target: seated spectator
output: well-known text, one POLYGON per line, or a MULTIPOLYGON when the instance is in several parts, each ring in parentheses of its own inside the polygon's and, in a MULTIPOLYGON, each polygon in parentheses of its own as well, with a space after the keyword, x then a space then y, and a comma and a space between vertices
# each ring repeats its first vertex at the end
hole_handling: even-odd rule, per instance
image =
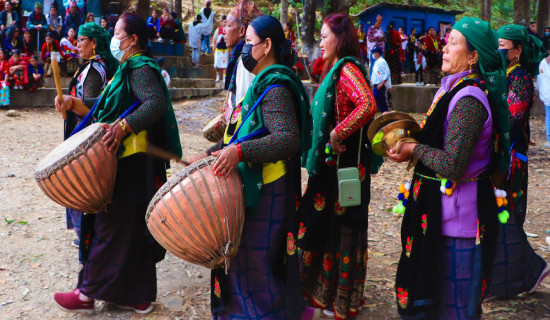
POLYGON ((109 32, 112 37, 114 34, 114 29, 108 25, 108 21, 104 18, 101 18, 100 23, 101 26, 109 32))
POLYGON ((46 17, 47 19, 48 27, 49 31, 54 39, 59 40, 61 36, 63 25, 63 21, 62 17, 58 14, 58 10, 57 7, 52 5, 50 12, 46 17))
POLYGON ((44 63, 44 71, 45 77, 51 77, 52 75, 51 60, 51 53, 54 52, 61 52, 61 50, 60 45, 58 41, 52 38, 51 34, 48 33, 46 36, 46 41, 42 47, 41 52, 41 58, 44 63))
POLYGON ((30 92, 33 92, 42 87, 44 83, 43 76, 43 70, 42 65, 39 64, 38 59, 37 57, 33 55, 30 59, 30 63, 28 65, 28 76, 29 80, 28 83, 28 87, 30 92))
POLYGON ((31 31, 33 38, 37 40, 39 44, 42 44, 46 33, 49 28, 45 15, 42 12, 42 5, 40 2, 36 2, 34 11, 29 15, 27 23, 26 28, 31 31))
POLYGON ((94 13, 89 12, 86 16, 85 22, 83 23, 95 22, 95 17, 94 13))
POLYGON ((27 85, 28 81, 27 63, 22 60, 21 59, 19 50, 13 50, 12 56, 9 60, 9 82, 13 89, 23 89, 23 86, 27 85))
POLYGON ((158 17, 158 10, 154 9, 153 8, 151 15, 147 20, 147 24, 149 36, 149 40, 154 40, 158 38, 160 38, 160 20, 158 17))
POLYGON ((66 15, 63 30, 63 36, 67 35, 69 29, 74 29, 78 34, 78 29, 81 24, 82 20, 82 16, 81 16, 80 12, 78 12, 76 3, 75 2, 71 2, 69 6, 69 13, 66 15))
POLYGON ((175 22, 174 20, 170 14, 168 9, 164 9, 162 15, 160 19, 160 37, 159 42, 163 42, 165 40, 169 40, 170 42, 171 43, 175 43, 174 42, 175 22))
POLYGON ((6 52, 9 57, 12 55, 14 50, 21 50, 22 48, 22 44, 23 40, 19 34, 19 28, 17 27, 11 27, 9 31, 8 36, 5 40, 4 45, 6 52))
POLYGON ((23 27, 22 23, 22 19, 24 15, 22 4, 23 0, 10 0, 4 2, 10 2, 11 4, 12 10, 18 14, 19 18, 17 25, 20 29, 23 27))
POLYGON ((5 2, 4 6, 4 10, 0 13, 0 38, 3 39, 7 36, 8 31, 13 27, 17 26, 19 22, 19 16, 16 11, 13 10, 10 2, 5 2))
POLYGON ((174 38, 173 39, 175 43, 185 43, 186 41, 186 37, 185 33, 183 29, 182 23, 180 19, 178 19, 177 14, 176 12, 171 12, 171 15, 174 20, 175 28, 174 34, 174 38))
POLYGON ((8 78, 9 80, 9 63, 6 55, 3 49, 0 49, 0 103, 0 107, 6 107, 10 105, 10 100, 9 83, 8 78))
POLYGON ((68 74, 74 74, 78 70, 79 66, 78 57, 79 59, 78 43, 76 38, 76 34, 75 30, 71 28, 68 32, 68 35, 62 39, 60 43, 61 49, 61 55, 66 63, 66 70, 68 74))
POLYGON ((87 10, 86 6, 87 0, 63 0, 63 7, 66 8, 65 16, 66 15, 71 11, 71 5, 74 4, 78 13, 82 15, 80 16, 84 16, 87 14, 87 10))
POLYGON ((31 56, 35 55, 35 51, 36 45, 33 40, 31 33, 29 30, 25 30, 23 37, 21 53, 21 59, 25 61, 27 63, 31 56))

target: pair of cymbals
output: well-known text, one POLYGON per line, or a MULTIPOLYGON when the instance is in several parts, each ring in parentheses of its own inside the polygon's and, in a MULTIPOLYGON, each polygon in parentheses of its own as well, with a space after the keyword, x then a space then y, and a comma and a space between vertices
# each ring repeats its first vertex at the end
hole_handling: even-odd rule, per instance
POLYGON ((386 151, 393 147, 398 142, 406 138, 412 138, 416 139, 421 131, 420 127, 413 117, 406 113, 400 112, 389 112, 375 119, 370 125, 368 129, 367 135, 372 144, 373 150, 375 153, 383 157, 387 156, 386 151))

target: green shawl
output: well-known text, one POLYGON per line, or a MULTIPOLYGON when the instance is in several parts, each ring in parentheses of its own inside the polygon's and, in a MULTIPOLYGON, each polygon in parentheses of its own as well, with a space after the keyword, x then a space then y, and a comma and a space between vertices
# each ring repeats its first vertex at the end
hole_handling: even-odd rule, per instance
POLYGON ((116 71, 119 65, 118 61, 114 58, 110 50, 111 36, 109 32, 99 25, 93 22, 92 22, 81 25, 79 28, 78 33, 79 36, 84 36, 89 37, 95 39, 96 43, 96 49, 97 54, 103 58, 106 64, 108 73, 108 77, 111 77, 116 71))
MULTIPOLYGON (((311 121, 309 100, 302 82, 290 68, 279 64, 275 64, 266 68, 255 77, 250 86, 243 100, 241 118, 245 119, 248 111, 267 88, 272 85, 276 84, 280 84, 289 89, 295 102, 300 102, 296 109, 298 122, 300 126, 301 148, 307 145, 305 132, 311 131, 311 121)), ((263 182, 262 174, 263 164, 259 163, 252 163, 240 162, 238 166, 243 184, 245 202, 245 206, 250 207, 256 207, 259 202, 260 193, 263 182)), ((260 104, 240 127, 237 135, 237 139, 244 137, 265 127, 260 104)))
POLYGON ((183 156, 179 136, 179 132, 168 89, 162 77, 161 72, 156 61, 153 59, 143 55, 134 55, 119 67, 112 80, 103 92, 92 117, 98 122, 111 123, 115 121, 135 102, 131 100, 131 88, 129 76, 131 71, 146 66, 150 66, 156 75, 168 104, 168 108, 163 117, 164 125, 168 141, 169 151, 179 157, 183 156))
MULTIPOLYGON (((332 117, 335 104, 336 90, 336 85, 338 81, 342 67, 349 62, 353 63, 360 68, 368 84, 368 73, 362 64, 355 57, 344 57, 336 63, 325 77, 318 89, 313 100, 312 105, 313 129, 308 136, 309 141, 306 143, 311 147, 302 151, 302 166, 305 167, 310 175, 316 174, 324 163, 325 155, 325 146, 329 139, 329 122, 332 117)), ((369 155, 371 165, 370 172, 376 173, 384 160, 381 157, 377 156, 369 150, 369 155)))
POLYGON ((520 42, 522 47, 522 51, 520 59, 520 63, 525 70, 533 77, 537 76, 539 72, 539 63, 547 54, 547 52, 543 45, 542 41, 536 37, 528 33, 526 27, 519 25, 504 25, 497 32, 499 38, 520 42))
POLYGON ((510 158, 510 126, 509 121, 510 115, 506 98, 506 68, 504 59, 502 55, 498 53, 498 39, 496 33, 491 27, 488 22, 476 18, 464 17, 454 25, 453 29, 459 31, 476 50, 479 57, 478 66, 482 79, 485 83, 488 93, 488 98, 494 120, 493 122, 498 139, 497 144, 497 163, 499 171, 503 173, 507 173, 509 168, 510 158))

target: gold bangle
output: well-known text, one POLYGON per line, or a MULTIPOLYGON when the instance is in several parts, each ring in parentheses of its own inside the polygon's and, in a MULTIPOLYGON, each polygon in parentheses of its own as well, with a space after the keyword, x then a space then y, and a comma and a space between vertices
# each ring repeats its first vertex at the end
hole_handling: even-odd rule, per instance
POLYGON ((126 134, 126 127, 122 119, 120 120, 118 121, 120 122, 118 122, 122 130, 123 134, 126 134))

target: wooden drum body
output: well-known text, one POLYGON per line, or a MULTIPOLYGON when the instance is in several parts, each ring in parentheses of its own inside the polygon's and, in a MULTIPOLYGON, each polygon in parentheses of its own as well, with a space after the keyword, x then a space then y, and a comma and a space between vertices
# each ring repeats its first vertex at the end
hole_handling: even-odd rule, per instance
POLYGON ((63 142, 53 150, 40 162, 35 170, 35 178, 39 186, 46 195, 59 204, 65 207, 87 213, 97 213, 103 210, 111 201, 116 177, 117 161, 116 154, 110 152, 101 140, 105 133, 105 129, 98 124, 92 124, 63 142))
POLYGON ((222 266, 228 267, 231 258, 236 255, 239 245, 244 222, 245 210, 242 184, 238 170, 234 169, 228 178, 217 178, 212 169, 215 160, 212 156, 196 162, 179 172, 160 188, 148 207, 146 218, 147 225, 154 238, 166 249, 178 257, 189 262, 212 269, 222 266))

